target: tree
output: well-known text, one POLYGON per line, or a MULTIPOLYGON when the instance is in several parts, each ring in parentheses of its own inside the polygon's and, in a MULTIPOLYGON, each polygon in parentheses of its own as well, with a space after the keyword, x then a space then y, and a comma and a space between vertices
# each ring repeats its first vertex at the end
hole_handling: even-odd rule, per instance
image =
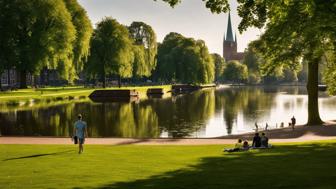
POLYGON ((119 80, 119 88, 121 85, 121 78, 126 78, 132 76, 132 63, 134 58, 132 49, 133 45, 132 41, 129 37, 129 33, 126 27, 120 24, 114 19, 110 17, 107 17, 97 24, 97 28, 95 29, 91 40, 91 44, 90 55, 87 63, 85 66, 85 68, 90 77, 95 77, 99 76, 102 80, 104 89, 106 86, 106 75, 113 75, 118 76, 119 80))
MULTIPOLYGON (((323 79, 328 86, 328 93, 332 95, 335 95, 336 93, 336 80, 335 82, 336 74, 336 56, 335 51, 329 51, 325 53, 324 58, 326 63, 326 67, 323 79)), ((334 47, 335 49, 335 46, 334 47)))
POLYGON ((235 82, 241 82, 245 81, 248 77, 248 70, 246 65, 242 64, 237 61, 229 61, 227 64, 225 70, 224 68, 223 76, 225 80, 235 82))
POLYGON ((257 53, 252 44, 254 43, 250 43, 245 53, 243 61, 243 64, 247 66, 248 70, 248 82, 251 84, 257 84, 261 82, 261 75, 259 65, 262 64, 262 60, 263 61, 257 53))
POLYGON ((43 66, 46 66, 56 68, 59 61, 68 62, 68 56, 72 53, 73 45, 76 35, 76 31, 71 21, 71 16, 66 7, 63 1, 56 1, 34 0, 29 1, 11 0, 4 0, 0 2, 0 22, 1 27, 0 32, 0 36, 2 44, 0 48, 2 48, 0 57, 3 57, 7 67, 9 68, 14 67, 20 72, 20 88, 27 88, 26 77, 28 72, 32 74, 36 73, 41 70, 43 66))
POLYGON ((203 40, 195 40, 191 38, 186 38, 180 34, 174 33, 169 33, 164 39, 163 43, 159 46, 158 55, 158 65, 156 69, 156 75, 158 80, 169 82, 196 83, 209 83, 213 82, 215 69, 213 60, 203 40))
POLYGON ((82 72, 84 62, 87 61, 88 55, 89 55, 90 41, 93 31, 92 25, 90 20, 84 8, 75 0, 64 0, 66 7, 70 13, 72 22, 76 30, 76 38, 73 44, 73 52, 70 57, 72 64, 68 64, 66 69, 68 74, 63 75, 71 82, 76 78, 78 73, 82 72))
MULTIPOLYGON (((210 9, 212 11, 210 12, 216 13, 227 12, 229 9, 229 5, 228 0, 203 0, 201 1, 205 2, 206 7, 210 9)), ((180 0, 161 0, 170 4, 170 6, 174 7, 176 5, 182 1, 180 0)), ((156 1, 158 0, 153 0, 156 1)))
POLYGON ((257 48, 269 62, 267 72, 272 72, 275 68, 286 64, 291 69, 295 69, 300 63, 302 59, 308 61, 308 81, 307 85, 308 97, 308 125, 314 125, 322 123, 319 113, 318 106, 318 65, 325 53, 329 51, 335 52, 336 34, 336 3, 332 0, 313 0, 309 1, 299 0, 273 1, 269 0, 251 1, 238 0, 239 5, 238 12, 242 19, 238 30, 243 31, 252 26, 260 28, 265 27, 265 31, 256 45, 257 48))
POLYGON ((133 77, 144 77, 142 76, 148 77, 151 75, 153 70, 155 69, 156 65, 157 46, 156 35, 152 27, 142 22, 134 22, 128 27, 130 35, 134 42, 134 54, 133 73, 133 77))

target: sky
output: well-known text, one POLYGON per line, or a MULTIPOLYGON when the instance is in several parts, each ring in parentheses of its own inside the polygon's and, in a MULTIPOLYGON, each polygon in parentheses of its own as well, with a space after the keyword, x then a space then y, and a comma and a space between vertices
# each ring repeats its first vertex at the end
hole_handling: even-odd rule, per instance
MULTIPOLYGON (((134 21, 140 21, 144 22, 152 27, 156 33, 158 42, 162 42, 165 36, 171 32, 177 32, 187 37, 191 37, 197 39, 201 39, 205 41, 211 53, 217 53, 222 55, 224 31, 226 34, 228 15, 227 13, 217 14, 212 14, 208 8, 207 10, 202 0, 183 0, 182 3, 173 8, 160 0, 155 1, 153 0, 78 0, 81 5, 85 8, 94 26, 105 17, 109 16, 116 19, 120 23, 124 25, 129 25, 134 21)), ((237 4, 236 0, 230 0, 231 10, 231 14, 233 33, 237 33, 238 51, 241 52, 246 48, 249 42, 257 38, 261 33, 259 29, 253 28, 250 29, 241 34, 238 31, 238 25, 241 20, 237 14, 237 4)))

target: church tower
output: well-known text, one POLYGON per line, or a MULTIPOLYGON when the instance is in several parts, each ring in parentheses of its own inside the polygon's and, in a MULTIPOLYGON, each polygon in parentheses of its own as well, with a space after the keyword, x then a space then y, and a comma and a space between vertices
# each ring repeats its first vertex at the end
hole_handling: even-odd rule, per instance
POLYGON ((226 37, 224 32, 223 49, 223 57, 225 60, 226 61, 233 60, 236 58, 237 52, 237 39, 236 35, 234 40, 232 29, 231 18, 230 14, 229 12, 228 21, 226 37))

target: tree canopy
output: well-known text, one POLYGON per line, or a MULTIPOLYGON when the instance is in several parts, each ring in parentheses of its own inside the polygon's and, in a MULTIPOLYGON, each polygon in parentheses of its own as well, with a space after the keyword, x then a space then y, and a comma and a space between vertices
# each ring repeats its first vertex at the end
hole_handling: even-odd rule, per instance
POLYGON ((0 55, 6 60, 10 62, 10 67, 14 67, 21 72, 21 87, 26 88, 26 72, 34 73, 38 72, 43 66, 47 66, 55 68, 60 61, 67 61, 69 54, 71 54, 76 36, 76 31, 74 26, 71 21, 71 16, 66 7, 63 1, 55 1, 33 0, 29 1, 11 0, 5 0, 0 2, 0 11, 1 33, 0 38, 3 43, 2 48, 7 49, 0 52, 1 53, 8 51, 12 53, 0 55))
POLYGON ((80 6, 76 0, 55 0, 51 1, 39 0, 24 1, 16 0, 5 0, 0 2, 0 39, 1 43, 0 47, 1 67, 10 68, 14 68, 20 72, 20 82, 21 88, 26 88, 26 73, 36 74, 44 67, 51 69, 59 69, 62 76, 67 79, 73 80, 75 77, 75 65, 80 68, 81 63, 88 56, 89 42, 92 31, 92 27, 84 9, 80 6))
POLYGON ((83 63, 88 60, 87 59, 89 54, 90 42, 90 41, 93 31, 92 25, 90 19, 89 19, 85 10, 77 1, 78 0, 62 0, 66 3, 65 4, 71 15, 71 19, 74 26, 76 30, 76 38, 73 44, 73 52, 70 56, 70 57, 72 64, 68 64, 69 70, 67 75, 71 77, 67 79, 73 80, 76 75, 83 69, 83 63))
POLYGON ((223 73, 223 76, 225 80, 233 82, 243 82, 243 81, 247 80, 248 76, 248 70, 246 65, 239 63, 241 62, 235 61, 229 61, 226 66, 223 73))
POLYGON ((303 60, 308 62, 308 79, 307 88, 309 100, 308 103, 308 124, 312 125, 321 123, 318 108, 318 64, 327 52, 335 52, 336 34, 336 3, 332 0, 313 0, 309 1, 301 0, 293 0, 273 1, 271 0, 251 1, 238 0, 239 5, 238 12, 242 19, 238 30, 243 31, 252 26, 260 28, 264 27, 265 31, 260 38, 255 44, 255 46, 267 61, 265 68, 266 72, 271 72, 279 66, 286 65, 291 69, 295 69, 299 66, 301 61, 303 60))
MULTIPOLYGON (((216 13, 227 12, 229 9, 229 4, 228 0, 202 0, 205 4, 206 8, 207 8, 211 10, 211 12, 216 13)), ((180 0, 161 0, 168 3, 169 3, 169 5, 173 7, 182 1, 180 0)), ((153 0, 156 1, 158 0, 153 0)))
POLYGON ((97 27, 94 31, 91 41, 90 57, 85 67, 88 74, 92 77, 101 77, 103 81, 103 86, 106 87, 105 79, 107 75, 113 75, 117 76, 121 78, 128 78, 132 76, 132 65, 134 57, 132 49, 133 45, 132 41, 129 37, 129 33, 126 27, 117 22, 116 20, 110 17, 106 17, 101 21, 97 25, 97 27))
POLYGON ((215 67, 215 81, 218 81, 222 79, 223 73, 225 66, 224 58, 220 55, 216 53, 212 54, 211 54, 214 61, 215 67))
POLYGON ((133 73, 133 77, 140 77, 144 76, 149 77, 152 73, 156 66, 157 45, 156 36, 156 35, 152 27, 142 22, 134 22, 128 27, 130 35, 134 42, 134 54, 133 73))
POLYGON ((156 75, 158 80, 169 82, 196 83, 210 83, 214 81, 215 73, 215 67, 214 62, 211 56, 208 51, 208 49, 203 40, 195 40, 191 38, 186 38, 180 34, 176 33, 169 33, 164 39, 163 43, 159 46, 158 53, 158 64, 156 70, 156 75))

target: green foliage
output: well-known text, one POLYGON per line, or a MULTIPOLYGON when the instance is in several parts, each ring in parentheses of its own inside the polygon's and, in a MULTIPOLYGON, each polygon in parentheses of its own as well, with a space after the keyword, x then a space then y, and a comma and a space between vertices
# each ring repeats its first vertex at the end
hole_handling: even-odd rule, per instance
POLYGON ((158 80, 170 82, 195 83, 209 83, 213 82, 215 75, 215 67, 213 59, 209 53, 204 41, 199 40, 197 41, 191 38, 187 38, 177 33, 169 33, 165 38, 163 42, 159 47, 158 54, 158 64, 155 75, 158 80))
MULTIPOLYGON (((336 75, 336 52, 335 54, 336 49, 333 49, 333 50, 325 52, 324 59, 326 63, 326 68, 324 73, 323 80, 328 86, 328 93, 332 95, 335 95, 336 93, 336 79, 335 81, 336 75)), ((335 48, 335 46, 333 47, 335 48)))
POLYGON ((215 64, 215 81, 223 80, 222 79, 222 77, 225 66, 224 58, 220 55, 216 53, 212 54, 211 54, 215 64))
POLYGON ((118 23, 115 19, 109 17, 105 17, 102 21, 98 23, 91 40, 91 44, 90 55, 89 59, 85 67, 87 72, 90 76, 94 78, 99 77, 103 78, 104 83, 107 75, 115 75, 119 76, 123 78, 128 78, 132 76, 132 64, 134 57, 132 48, 133 46, 132 41, 129 37, 129 33, 126 27, 118 23))
POLYGON ((141 76, 149 77, 152 73, 156 66, 157 45, 156 36, 156 35, 153 29, 148 25, 142 22, 134 22, 128 27, 130 35, 134 42, 134 57, 135 55, 133 66, 133 77, 143 77, 141 76))
POLYGON ((248 79, 248 70, 246 65, 239 63, 241 62, 235 61, 229 61, 226 66, 223 73, 223 76, 225 80, 233 82, 243 82, 248 79))
MULTIPOLYGON (((53 0, 49 1, 41 0, 22 1, 18 0, 5 0, 0 2, 0 42, 1 40, 0 51, 1 67, 10 68, 14 67, 24 74, 28 72, 32 74, 37 74, 44 67, 51 69, 55 69, 59 70, 60 75, 71 81, 76 77, 76 68, 80 68, 82 63, 88 55, 89 43, 92 31, 92 27, 84 9, 79 5, 77 1, 69 0, 53 0)), ((25 79, 21 77, 21 83, 22 87, 26 87, 25 79)))
POLYGON ((68 76, 68 80, 72 81, 83 68, 83 63, 88 60, 87 59, 89 54, 90 43, 90 39, 92 35, 93 31, 92 25, 90 21, 86 12, 77 1, 78 0, 62 0, 64 1, 67 8, 71 15, 72 21, 73 24, 76 30, 76 39, 73 44, 73 52, 70 56, 72 64, 66 64, 66 66, 70 67, 64 71, 68 72, 62 75, 68 76))
POLYGON ((336 37, 334 32, 336 28, 335 19, 336 13, 336 5, 330 0, 325 1, 317 0, 308 1, 300 0, 272 1, 268 0, 256 1, 251 3, 241 0, 239 0, 240 5, 238 10, 242 20, 239 26, 239 30, 244 31, 248 26, 253 26, 261 28, 265 25, 265 31, 260 40, 253 45, 270 61, 268 72, 272 71, 276 67, 282 64, 288 65, 291 69, 295 69, 302 58, 310 61, 315 58, 320 59, 325 51, 329 49, 336 37))
MULTIPOLYGON (((218 13, 227 12, 229 9, 229 4, 228 0, 202 0, 205 4, 206 8, 210 9, 212 13, 218 13)), ((168 4, 173 7, 182 1, 180 0, 161 0, 168 3, 170 3, 168 4)), ((156 0, 155 0, 153 1, 158 1, 156 0)))
POLYGON ((308 97, 308 124, 315 125, 322 122, 319 115, 318 106, 318 65, 325 53, 329 51, 335 52, 334 47, 336 43, 336 3, 332 0, 288 0, 278 1, 268 0, 252 1, 238 0, 239 5, 238 10, 238 14, 243 18, 238 28, 241 32, 252 26, 260 28, 265 26, 265 30, 260 39, 254 45, 267 61, 264 67, 267 74, 270 73, 277 67, 285 66, 292 70, 296 70, 300 65, 300 61, 305 60, 308 62, 308 81, 307 85, 308 97))

